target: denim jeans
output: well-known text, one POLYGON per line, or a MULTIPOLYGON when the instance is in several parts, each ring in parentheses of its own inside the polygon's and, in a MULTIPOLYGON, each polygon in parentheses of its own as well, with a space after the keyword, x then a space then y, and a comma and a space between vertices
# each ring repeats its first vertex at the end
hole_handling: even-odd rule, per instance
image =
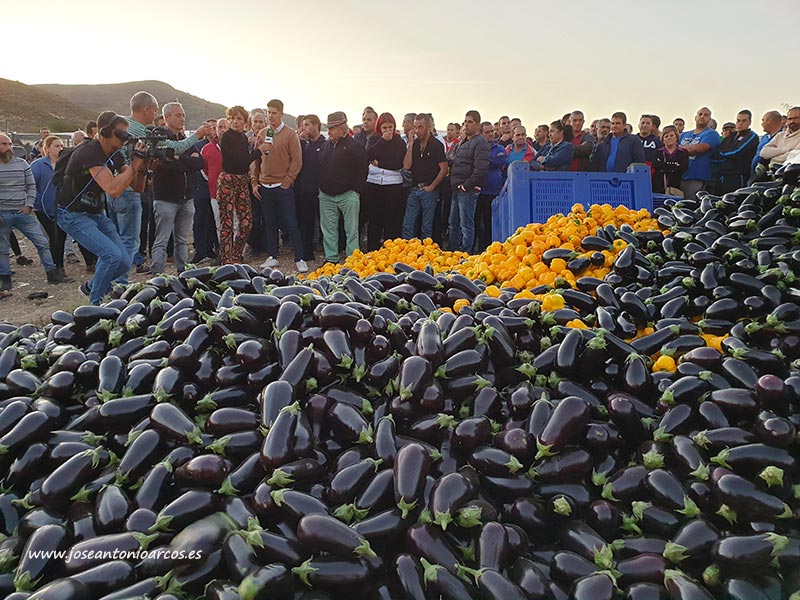
POLYGON ((0 276, 10 276, 11 272, 9 259, 10 239, 12 228, 16 229, 28 238, 35 246, 45 270, 49 272, 56 269, 49 246, 49 240, 34 213, 24 214, 16 210, 0 210, 0 256, 0 276))
MULTIPOLYGON (((107 195, 107 205, 110 218, 116 228, 125 250, 129 256, 128 264, 132 264, 141 244, 140 236, 141 230, 142 208, 141 194, 127 188, 117 199, 107 195)), ((128 283, 128 275, 127 271, 118 275, 118 282, 124 284, 128 283)))
POLYGON ((113 222, 103 214, 75 213, 59 207, 58 214, 58 225, 77 242, 98 257, 94 276, 89 284, 91 289, 90 298, 91 304, 99 305, 103 297, 110 291, 113 281, 130 270, 132 257, 122 240, 113 222))
POLYGON ((281 187, 268 188, 262 185, 259 189, 261 196, 261 204, 265 221, 266 235, 266 247, 268 255, 278 257, 279 235, 279 229, 289 236, 294 253, 294 261, 303 260, 304 254, 302 241, 297 221, 295 201, 293 188, 285 189, 281 187))
POLYGON ((417 221, 420 215, 422 215, 420 239, 432 238, 435 212, 439 196, 438 190, 427 192, 419 188, 415 188, 411 190, 407 200, 405 214, 403 222, 402 235, 404 239, 411 239, 416 237, 417 221))
POLYGON ((477 191, 462 192, 456 189, 453 192, 451 209, 449 219, 450 233, 448 251, 455 251, 471 252, 474 241, 474 235, 475 231, 474 224, 475 212, 478 195, 477 191))
POLYGON ((323 246, 326 261, 337 263, 339 258, 338 248, 339 244, 339 214, 341 213, 343 217, 346 240, 346 251, 348 256, 359 248, 359 223, 360 199, 355 191, 349 191, 339 195, 332 196, 320 191, 319 197, 320 211, 320 224, 323 236, 323 246))
POLYGON ((189 200, 182 202, 172 202, 154 199, 153 204, 153 209, 155 217, 155 239, 152 251, 151 271, 155 274, 165 273, 167 258, 167 248, 170 236, 173 235, 174 245, 174 261, 178 273, 182 273, 189 258, 189 235, 192 229, 195 211, 194 203, 189 200))

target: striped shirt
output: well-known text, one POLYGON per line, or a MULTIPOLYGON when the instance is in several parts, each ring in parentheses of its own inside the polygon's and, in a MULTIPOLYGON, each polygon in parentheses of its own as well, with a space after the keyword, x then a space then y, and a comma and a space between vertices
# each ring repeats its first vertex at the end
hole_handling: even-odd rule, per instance
POLYGON ((33 209, 36 198, 36 186, 29 164, 23 159, 15 156, 8 163, 0 162, 0 210, 19 210, 27 206, 33 209))
MULTIPOLYGON (((194 134, 182 140, 167 140, 159 143, 158 147, 166 147, 173 148, 176 155, 181 154, 190 148, 200 140, 194 134)), ((147 128, 142 124, 131 117, 126 117, 129 123, 128 132, 132 137, 143 138, 147 136, 147 128)), ((126 162, 130 163, 130 149, 126 145, 124 152, 126 162)))

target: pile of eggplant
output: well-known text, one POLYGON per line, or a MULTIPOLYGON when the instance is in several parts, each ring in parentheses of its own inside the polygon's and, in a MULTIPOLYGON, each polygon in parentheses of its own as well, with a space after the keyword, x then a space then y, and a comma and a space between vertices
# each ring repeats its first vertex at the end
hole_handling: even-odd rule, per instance
POLYGON ((776 180, 726 195, 672 203, 655 211, 664 233, 607 227, 582 241, 586 250, 602 250, 621 238, 628 244, 604 280, 581 277, 576 288, 561 287, 565 308, 546 313, 539 302, 514 298, 514 289, 490 298, 480 281, 406 268, 359 279, 351 271, 309 282, 243 265, 200 268, 130 286, 106 305, 56 312, 47 328, 0 326, 0 595, 8 600, 273 600, 310 599, 683 600, 771 600, 800 598, 800 367, 800 190, 776 180), (675 358, 677 370, 652 372, 653 361, 662 354, 675 358), (472 303, 457 314, 442 309, 464 297, 472 303), (706 335, 725 336, 719 349, 706 345, 706 335), (566 327, 579 318, 589 329, 566 327))

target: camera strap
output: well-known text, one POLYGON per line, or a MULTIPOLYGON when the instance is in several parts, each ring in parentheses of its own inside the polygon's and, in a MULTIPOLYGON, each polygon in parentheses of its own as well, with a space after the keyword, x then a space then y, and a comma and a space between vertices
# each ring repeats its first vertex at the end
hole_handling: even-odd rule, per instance
MULTIPOLYGON (((95 181, 95 176, 89 173, 91 177, 90 179, 79 193, 74 197, 70 203, 63 207, 61 207, 68 211, 70 207, 87 191, 89 186, 95 181)), ((118 149, 111 155, 106 159, 104 166, 108 167, 111 163, 113 166, 112 160, 116 154, 121 152, 121 149, 118 149)))

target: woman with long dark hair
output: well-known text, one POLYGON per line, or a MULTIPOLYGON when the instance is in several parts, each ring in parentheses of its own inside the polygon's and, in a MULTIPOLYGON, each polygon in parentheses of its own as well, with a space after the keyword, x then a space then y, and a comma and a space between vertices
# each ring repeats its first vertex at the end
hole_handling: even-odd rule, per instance
POLYGON ((396 121, 390 113, 383 113, 378 118, 376 125, 377 140, 367 148, 367 156, 370 161, 364 200, 368 218, 368 238, 367 245, 369 251, 377 250, 385 240, 401 237, 404 209, 401 171, 407 148, 396 128, 396 121))

